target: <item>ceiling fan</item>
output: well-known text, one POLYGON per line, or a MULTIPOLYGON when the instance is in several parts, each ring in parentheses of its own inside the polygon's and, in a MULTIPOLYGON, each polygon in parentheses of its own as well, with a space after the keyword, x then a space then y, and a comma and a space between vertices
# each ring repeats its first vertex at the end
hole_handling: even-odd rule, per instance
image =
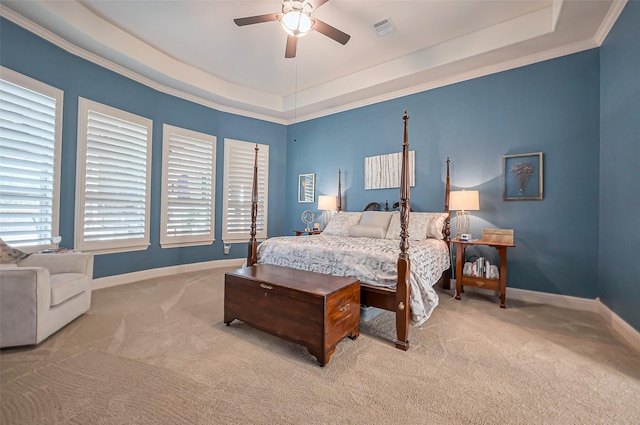
POLYGON ((234 19, 235 25, 242 26, 266 22, 279 21, 288 35, 285 52, 285 58, 292 58, 296 56, 297 43, 298 37, 305 35, 312 29, 344 45, 349 41, 351 36, 316 18, 311 18, 311 12, 330 0, 315 0, 313 3, 307 0, 302 1, 296 0, 282 0, 282 12, 234 19))

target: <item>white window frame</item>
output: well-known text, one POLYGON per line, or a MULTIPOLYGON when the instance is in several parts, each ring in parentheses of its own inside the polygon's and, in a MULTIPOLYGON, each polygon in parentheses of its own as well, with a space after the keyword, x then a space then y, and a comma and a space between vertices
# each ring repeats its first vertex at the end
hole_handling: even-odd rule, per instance
MULTIPOLYGON (((164 248, 186 246, 207 245, 213 243, 214 239, 215 219, 215 197, 216 185, 215 180, 216 158, 216 144, 217 138, 214 136, 166 124, 163 124, 163 158, 160 245, 164 248), (184 168, 187 175, 192 171, 196 175, 207 174, 210 184, 208 196, 203 199, 190 197, 191 193, 187 193, 188 201, 194 203, 198 215, 203 213, 207 208, 210 220, 208 224, 209 228, 208 233, 175 235, 169 233, 170 208, 173 206, 180 207, 180 201, 175 201, 176 187, 175 174, 170 174, 170 167, 175 167, 177 162, 184 168), (185 148, 187 144, 191 143, 190 152, 183 152, 182 157, 172 157, 172 137, 179 137, 180 148, 185 148), (211 150, 210 157, 206 158, 206 152, 202 152, 202 145, 208 145, 211 150), (185 159, 185 154, 187 158, 192 157, 194 167, 190 169, 189 159, 185 159)), ((197 221, 197 217, 192 217, 185 216, 183 225, 187 225, 189 221, 197 221)))
MULTIPOLYGON (((6 229, 4 221, 0 221, 0 236, 8 243, 26 252, 35 252, 39 250, 54 247, 50 237, 59 235, 60 178, 62 133, 63 99, 64 91, 24 75, 0 65, 0 78, 10 83, 51 98, 55 101, 54 132, 52 143, 53 161, 50 174, 41 176, 42 180, 52 185, 51 189, 50 208, 50 230, 40 229, 36 231, 42 235, 27 241, 20 242, 8 235, 2 235, 2 228, 6 229)), ((4 208, 0 205, 0 211, 4 208)), ((0 149, 5 149, 5 146, 0 149)))
POLYGON ((150 222, 151 173, 152 165, 151 161, 152 143, 152 120, 96 102, 79 96, 78 119, 78 136, 77 159, 76 186, 75 243, 75 249, 97 253, 133 251, 146 250, 150 244, 150 222), (87 179, 87 168, 88 120, 90 111, 135 124, 146 128, 146 150, 144 231, 142 237, 132 238, 120 238, 116 237, 102 240, 85 240, 85 231, 84 227, 86 199, 85 194, 87 179))
POLYGON ((243 152, 245 159, 250 154, 252 159, 246 163, 248 180, 244 182, 244 191, 247 195, 243 203, 243 208, 245 215, 248 212, 250 220, 251 208, 251 199, 255 150, 256 145, 258 145, 259 151, 259 175, 263 176, 258 180, 258 215, 263 214, 263 228, 256 228, 256 239, 259 241, 266 240, 268 231, 268 198, 269 156, 269 145, 224 138, 224 170, 222 224, 222 239, 225 244, 248 242, 250 238, 250 222, 249 220, 249 227, 241 232, 231 232, 228 226, 230 187, 229 172, 234 156, 239 152, 243 152))

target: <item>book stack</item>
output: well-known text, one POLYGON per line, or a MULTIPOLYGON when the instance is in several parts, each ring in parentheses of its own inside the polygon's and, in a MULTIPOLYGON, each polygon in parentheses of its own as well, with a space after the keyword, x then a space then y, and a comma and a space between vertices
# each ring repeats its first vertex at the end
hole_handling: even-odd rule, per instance
POLYGON ((469 267, 465 267, 466 272, 462 274, 476 277, 490 278, 490 270, 491 266, 490 262, 483 257, 479 257, 479 258, 472 262, 469 271, 469 267))

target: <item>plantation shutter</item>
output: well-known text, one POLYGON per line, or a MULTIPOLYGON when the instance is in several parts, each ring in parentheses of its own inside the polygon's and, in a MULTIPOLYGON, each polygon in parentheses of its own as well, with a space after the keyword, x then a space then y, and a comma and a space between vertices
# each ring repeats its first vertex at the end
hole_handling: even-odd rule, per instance
POLYGON ((83 204, 79 216, 81 224, 79 246, 87 251, 126 248, 145 249, 149 242, 148 221, 151 134, 151 121, 131 114, 81 99, 87 103, 86 114, 86 140, 84 158, 80 161, 84 166, 84 182, 78 187, 82 192, 83 204))
MULTIPOLYGON (((225 139, 224 184, 223 229, 223 239, 224 243, 235 242, 249 242, 251 227, 251 208, 255 151, 256 144, 229 139, 225 139)), ((258 211, 256 223, 256 239, 266 239, 267 235, 268 168, 269 154, 269 145, 258 144, 259 151, 258 160, 258 211)))
POLYGON ((4 241, 11 245, 21 247, 32 246, 41 248, 51 245, 51 237, 58 234, 59 157, 62 95, 61 91, 2 67, 3 77, 0 81, 0 235, 4 241))
POLYGON ((214 173, 216 137, 211 136, 171 126, 164 124, 163 149, 164 170, 163 181, 163 206, 161 242, 162 246, 211 243, 214 239, 214 201, 215 177, 214 173))

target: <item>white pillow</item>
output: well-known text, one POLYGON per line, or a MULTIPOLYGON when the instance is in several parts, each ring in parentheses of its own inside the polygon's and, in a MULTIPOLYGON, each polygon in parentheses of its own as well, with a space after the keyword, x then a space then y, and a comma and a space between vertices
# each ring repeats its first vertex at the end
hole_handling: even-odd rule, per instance
MULTIPOLYGON (((425 223, 424 217, 417 216, 416 212, 410 212, 409 226, 408 230, 409 236, 409 240, 425 240, 427 233, 428 219, 425 223)), ((394 239, 399 240, 401 228, 400 223, 400 212, 394 211, 385 237, 387 239, 394 239)))
MULTIPOLYGON (((443 239, 442 230, 447 213, 417 212, 410 212, 408 234, 409 232, 409 240, 423 240, 427 238, 443 239)), ((400 239, 400 212, 394 211, 385 238, 388 239, 400 239)))
POLYGON ((326 235, 349 236, 349 228, 354 225, 358 224, 362 216, 363 212, 341 212, 332 216, 332 217, 322 233, 326 235))
POLYGON ((381 227, 377 226, 371 226, 359 224, 358 225, 354 225, 349 228, 349 236, 354 237, 384 238, 385 234, 385 230, 381 227))
POLYGON ((448 217, 448 213, 442 212, 439 213, 435 212, 429 213, 422 213, 424 214, 428 214, 430 218, 430 222, 427 231, 427 238, 444 239, 443 230, 446 218, 448 217))
POLYGON ((382 228, 384 233, 382 234, 386 234, 389 223, 393 213, 392 212, 370 211, 366 211, 362 213, 362 217, 359 224, 367 226, 373 226, 382 228))

